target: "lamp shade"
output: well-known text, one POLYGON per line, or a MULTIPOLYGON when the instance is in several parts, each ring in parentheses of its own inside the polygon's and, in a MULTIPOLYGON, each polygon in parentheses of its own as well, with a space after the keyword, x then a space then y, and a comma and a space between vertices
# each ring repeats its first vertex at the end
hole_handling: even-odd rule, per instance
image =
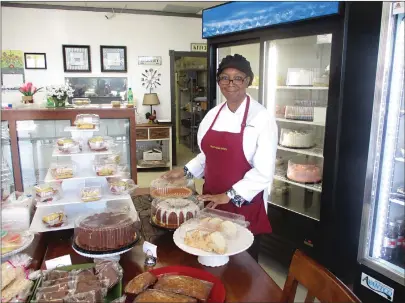
POLYGON ((149 94, 144 94, 143 101, 143 105, 159 105, 160 103, 159 99, 156 93, 147 93, 149 94))

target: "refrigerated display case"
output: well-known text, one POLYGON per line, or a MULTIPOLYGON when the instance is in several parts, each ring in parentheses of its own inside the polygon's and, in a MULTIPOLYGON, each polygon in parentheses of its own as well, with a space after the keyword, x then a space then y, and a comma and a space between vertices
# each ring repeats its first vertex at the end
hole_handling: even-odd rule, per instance
POLYGON ((354 287, 356 294, 365 302, 384 302, 388 301, 397 302, 405 302, 405 243, 404 239, 405 227, 404 221, 405 197, 404 189, 405 163, 405 144, 404 131, 405 127, 404 78, 404 29, 405 23, 404 14, 394 14, 395 3, 386 2, 383 6, 378 64, 375 89, 371 136, 368 164, 369 177, 366 181, 358 258, 359 265, 354 287))

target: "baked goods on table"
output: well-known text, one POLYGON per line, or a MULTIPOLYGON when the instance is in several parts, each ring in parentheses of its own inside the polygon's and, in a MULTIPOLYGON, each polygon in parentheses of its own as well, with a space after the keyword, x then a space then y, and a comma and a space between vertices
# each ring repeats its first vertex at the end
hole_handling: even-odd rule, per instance
POLYGON ((322 178, 322 170, 320 165, 318 164, 306 162, 306 160, 301 161, 297 160, 288 160, 287 178, 293 181, 301 183, 317 183, 321 182, 322 178))
POLYGON ((80 248, 91 251, 107 251, 120 249, 126 247, 131 244, 136 240, 136 222, 127 213, 117 212, 103 212, 86 216, 77 220, 74 235, 74 243, 80 248))
POLYGON ((134 303, 189 303, 197 303, 197 300, 188 296, 181 295, 174 293, 159 290, 155 289, 149 289, 137 296, 133 302, 134 303))
POLYGON ((136 295, 137 295, 144 291, 149 287, 155 284, 157 280, 157 277, 153 274, 149 272, 145 272, 137 276, 130 281, 125 288, 125 293, 136 295))
POLYGON ((282 146, 292 148, 310 148, 315 146, 315 140, 313 132, 307 131, 299 131, 282 128, 281 131, 279 143, 282 146))
POLYGON ((128 108, 134 108, 134 104, 132 103, 127 103, 126 106, 128 108))
POLYGON ((51 166, 51 172, 52 176, 56 179, 65 179, 72 178, 74 175, 75 168, 73 165, 69 164, 54 164, 52 165, 51 166))
POLYGON ((94 114, 80 114, 76 116, 76 118, 74 124, 77 128, 82 129, 95 129, 99 124, 99 120, 100 122, 99 116, 94 114))
POLYGON ((163 199, 154 199, 152 202, 151 212, 151 216, 153 223, 165 228, 171 229, 175 229, 188 220, 196 217, 196 216, 203 206, 200 202, 189 199, 179 198, 167 198, 163 199))
POLYGON ((85 187, 82 189, 81 190, 81 200, 85 202, 97 201, 101 199, 102 198, 101 187, 99 186, 92 186, 90 187, 85 187))
POLYGON ((50 228, 54 228, 62 226, 66 221, 67 220, 66 215, 62 212, 53 212, 55 213, 51 213, 43 217, 42 220, 45 225, 50 228))
POLYGON ((134 302, 171 302, 175 303, 184 302, 191 302, 195 303, 200 302, 206 302, 210 295, 213 287, 213 283, 195 278, 186 275, 174 274, 164 274, 157 277, 152 273, 146 272, 137 276, 129 282, 125 289, 125 294, 132 296, 136 295, 134 302))
POLYGON ((107 178, 107 181, 109 189, 112 194, 119 195, 128 193, 133 191, 136 187, 136 186, 133 180, 129 179, 113 178, 107 178))
POLYGON ((225 254, 227 250, 227 241, 221 232, 216 231, 214 232, 210 232, 197 229, 193 230, 187 231, 184 241, 185 244, 191 247, 203 250, 209 252, 214 252, 218 254, 225 254))
POLYGON ((154 285, 154 289, 171 292, 192 297, 197 299, 201 301, 206 301, 208 298, 212 288, 213 284, 209 282, 193 278, 188 276, 176 275, 164 275, 158 278, 158 282, 154 285))
POLYGON ((54 182, 50 183, 47 183, 41 184, 34 186, 35 193, 36 197, 37 200, 41 202, 52 202, 52 201, 60 199, 61 197, 62 190, 61 189, 61 184, 58 182, 54 182))
POLYGON ((93 268, 73 270, 70 271, 57 269, 43 272, 42 280, 33 298, 37 302, 58 302, 62 303, 69 302, 79 302, 94 303, 103 302, 106 295, 109 289, 120 281, 122 277, 122 269, 117 262, 103 260, 102 262, 97 261, 94 270, 93 268))
POLYGON ((192 180, 188 180, 183 178, 176 180, 171 180, 160 178, 153 181, 150 186, 150 195, 154 198, 171 198, 169 197, 185 198, 189 197, 193 194, 193 190, 194 184, 192 180))
POLYGON ((285 119, 297 120, 308 121, 313 121, 314 113, 314 109, 313 107, 301 106, 297 106, 287 105, 285 108, 285 119))

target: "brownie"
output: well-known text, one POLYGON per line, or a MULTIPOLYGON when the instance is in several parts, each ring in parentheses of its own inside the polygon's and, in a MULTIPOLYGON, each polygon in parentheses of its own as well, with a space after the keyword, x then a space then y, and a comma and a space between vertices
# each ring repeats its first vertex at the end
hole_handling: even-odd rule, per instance
POLYGON ((69 272, 65 271, 57 270, 52 270, 44 273, 44 280, 53 280, 62 278, 66 278, 69 277, 69 272))
POLYGON ((64 298, 63 302, 66 303, 80 302, 87 303, 93 303, 102 302, 102 298, 98 292, 93 290, 93 291, 86 292, 73 294, 74 295, 69 295, 68 297, 64 298))
POLYGON ((160 290, 171 292, 188 296, 195 298, 201 301, 206 301, 210 294, 213 284, 209 282, 193 278, 188 276, 172 275, 165 275, 160 278, 153 288, 160 290))
POLYGON ((146 272, 139 275, 134 278, 126 285, 125 289, 125 293, 134 294, 136 295, 140 293, 146 289, 150 286, 156 283, 157 279, 157 277, 151 273, 150 272, 146 272))
POLYGON ((36 300, 38 301, 45 302, 49 302, 55 300, 62 299, 67 296, 70 292, 67 290, 60 290, 62 291, 54 292, 38 292, 36 296, 36 300))
POLYGON ((52 286, 44 287, 42 287, 38 288, 38 292, 41 293, 50 293, 57 292, 65 290, 68 290, 69 288, 68 282, 63 282, 65 283, 56 284, 52 286))
POLYGON ((193 298, 186 296, 178 294, 162 291, 154 289, 150 289, 143 292, 137 296, 133 302, 134 303, 142 303, 140 302, 149 303, 161 303, 159 302, 166 303, 197 303, 197 300, 193 298))
POLYGON ((118 263, 110 262, 107 264, 105 264, 105 266, 99 270, 97 275, 100 281, 104 281, 103 285, 107 288, 110 289, 118 283, 122 276, 121 272, 120 274, 120 270, 122 271, 118 263))

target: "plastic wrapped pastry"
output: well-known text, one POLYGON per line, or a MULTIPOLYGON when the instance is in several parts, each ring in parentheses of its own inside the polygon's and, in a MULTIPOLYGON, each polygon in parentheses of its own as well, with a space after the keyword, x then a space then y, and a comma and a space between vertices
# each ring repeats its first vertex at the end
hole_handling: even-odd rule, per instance
POLYGON ((111 262, 107 262, 96 265, 96 269, 97 275, 100 281, 103 281, 103 286, 107 288, 107 289, 111 289, 114 286, 121 280, 123 276, 123 272, 122 267, 118 264, 120 263, 116 262, 110 261, 111 262))
POLYGON ((118 195, 130 193, 134 191, 136 187, 136 186, 133 180, 129 179, 113 178, 108 178, 107 180, 110 192, 115 195, 118 195))
POLYGON ((77 114, 74 124, 77 128, 82 129, 95 129, 99 124, 100 119, 98 115, 92 114, 79 114, 78 116, 77 114))
POLYGON ((34 186, 37 201, 42 202, 50 202, 55 201, 61 199, 62 195, 61 183, 59 182, 50 182, 52 183, 47 183, 41 184, 34 186))
POLYGON ((99 186, 94 186, 90 187, 84 187, 81 191, 81 200, 85 202, 97 201, 101 199, 102 198, 101 187, 99 186))

